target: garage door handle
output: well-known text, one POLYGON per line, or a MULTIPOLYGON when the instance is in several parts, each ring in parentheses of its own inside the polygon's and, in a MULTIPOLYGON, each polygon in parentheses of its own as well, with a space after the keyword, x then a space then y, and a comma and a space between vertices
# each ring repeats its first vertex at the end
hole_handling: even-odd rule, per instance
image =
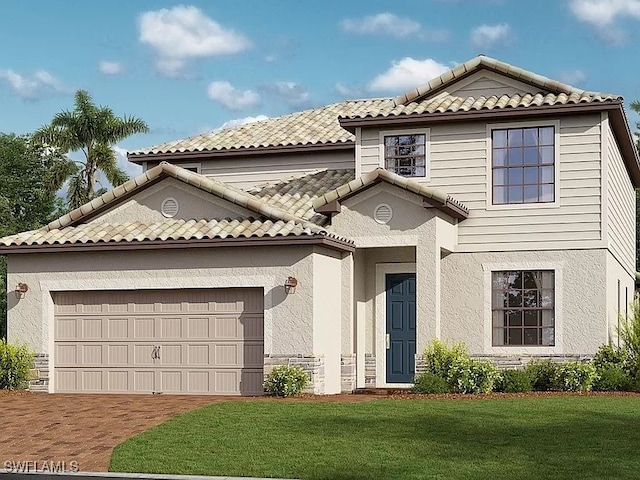
POLYGON ((154 346, 151 353, 152 359, 160 359, 160 346, 154 346))

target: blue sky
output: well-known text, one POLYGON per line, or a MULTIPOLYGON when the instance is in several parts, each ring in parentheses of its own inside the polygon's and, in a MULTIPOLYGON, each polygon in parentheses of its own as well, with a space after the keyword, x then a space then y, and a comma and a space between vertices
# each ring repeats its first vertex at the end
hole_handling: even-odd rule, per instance
MULTIPOLYGON (((4 0, 0 6, 3 27, 0 32, 0 132, 28 133, 48 122, 57 111, 73 107, 73 92, 79 88, 88 89, 97 103, 108 105, 118 114, 133 114, 149 122, 151 133, 128 138, 118 146, 120 152, 177 139, 248 119, 269 117, 345 99, 395 95, 481 53, 588 90, 604 91, 624 95, 626 102, 640 98, 640 65, 638 53, 640 38, 640 0, 434 0, 385 2, 372 0, 305 2, 284 0, 264 1, 194 1, 186 3, 159 1, 4 0)), ((639 117, 630 114, 633 125, 639 117)))

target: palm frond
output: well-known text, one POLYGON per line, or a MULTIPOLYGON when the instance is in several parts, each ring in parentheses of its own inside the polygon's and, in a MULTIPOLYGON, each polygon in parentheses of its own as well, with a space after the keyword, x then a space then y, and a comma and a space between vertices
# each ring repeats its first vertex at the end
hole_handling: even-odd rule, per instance
POLYGON ((95 156, 95 164, 98 170, 102 171, 107 179, 113 187, 115 187, 124 183, 129 179, 128 175, 122 170, 118 168, 115 153, 112 148, 104 144, 95 145, 93 152, 95 156))
POLYGON ((88 202, 87 189, 87 184, 85 176, 82 171, 79 171, 69 180, 67 196, 67 201, 70 208, 75 209, 88 202))
POLYGON ((67 158, 62 158, 64 159, 55 160, 51 165, 44 180, 47 192, 56 192, 63 186, 66 181, 77 174, 80 170, 79 166, 73 161, 67 158))

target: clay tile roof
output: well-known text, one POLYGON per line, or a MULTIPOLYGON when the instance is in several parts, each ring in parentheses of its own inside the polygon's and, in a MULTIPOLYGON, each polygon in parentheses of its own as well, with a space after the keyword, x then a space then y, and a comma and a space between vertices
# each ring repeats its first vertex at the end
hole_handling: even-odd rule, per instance
POLYGON ((293 221, 249 218, 213 220, 194 220, 169 219, 158 222, 131 222, 116 224, 93 222, 72 227, 49 229, 44 228, 6 237, 0 239, 0 246, 15 246, 69 244, 102 244, 106 243, 178 240, 273 237, 321 235, 341 241, 348 241, 315 225, 303 224, 293 221))
POLYGON ((361 111, 377 108, 386 103, 390 103, 390 98, 347 101, 310 109, 235 127, 217 130, 180 140, 169 142, 151 147, 129 152, 130 159, 135 161, 136 156, 142 155, 187 152, 225 151, 252 148, 282 146, 325 144, 352 144, 355 137, 339 125, 338 117, 354 115, 361 111))
POLYGON ((584 92, 583 93, 555 94, 531 93, 483 97, 458 97, 454 95, 442 94, 428 99, 402 104, 389 103, 366 111, 362 111, 349 117, 340 118, 358 119, 388 117, 433 114, 494 110, 503 109, 517 109, 548 105, 561 105, 595 103, 617 103, 621 101, 621 97, 613 95, 584 92))
POLYGON ((455 218, 463 219, 468 217, 469 210, 462 203, 432 187, 427 186, 409 178, 398 175, 382 168, 378 168, 361 176, 336 189, 329 191, 313 201, 313 206, 316 210, 332 202, 344 200, 354 195, 363 189, 368 188, 382 181, 422 196, 428 203, 455 218))

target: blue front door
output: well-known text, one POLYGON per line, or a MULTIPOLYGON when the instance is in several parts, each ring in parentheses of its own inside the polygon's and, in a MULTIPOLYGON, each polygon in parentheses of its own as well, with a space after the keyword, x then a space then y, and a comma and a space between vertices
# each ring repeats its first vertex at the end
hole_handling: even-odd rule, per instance
POLYGON ((416 317, 416 279, 414 273, 406 273, 402 274, 386 274, 386 383, 412 383, 415 372, 416 317))

